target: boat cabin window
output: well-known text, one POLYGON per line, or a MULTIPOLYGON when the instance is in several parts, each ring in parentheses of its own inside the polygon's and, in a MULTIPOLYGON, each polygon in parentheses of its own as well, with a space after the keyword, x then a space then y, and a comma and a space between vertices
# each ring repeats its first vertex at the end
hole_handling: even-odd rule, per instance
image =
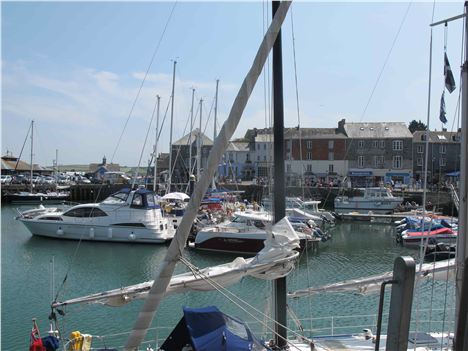
POLYGON ((143 199, 142 194, 136 193, 135 193, 132 200, 131 206, 134 207, 142 207, 143 205, 143 199))
POLYGON ((98 208, 92 207, 81 207, 79 208, 71 209, 63 214, 63 216, 72 217, 99 217, 108 216, 105 212, 98 208))
POLYGON ((112 204, 120 204, 125 203, 128 197, 128 193, 126 192, 118 192, 116 193, 111 195, 104 200, 103 203, 112 204))
POLYGON ((237 216, 235 216, 232 220, 232 222, 239 223, 246 223, 246 222, 245 218, 237 216))
POLYGON ((263 221, 259 220, 255 220, 254 222, 254 226, 260 229, 264 229, 265 227, 265 223, 264 225, 263 221))
POLYGON ((149 194, 146 196, 147 202, 148 207, 155 207, 156 205, 155 199, 153 195, 149 194))

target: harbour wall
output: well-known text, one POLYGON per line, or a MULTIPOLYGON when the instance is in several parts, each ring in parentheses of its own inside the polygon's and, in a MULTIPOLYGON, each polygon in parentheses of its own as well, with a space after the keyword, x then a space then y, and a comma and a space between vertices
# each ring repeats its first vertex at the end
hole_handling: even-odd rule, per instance
MULTIPOLYGON (((339 195, 354 196, 359 195, 360 191, 356 189, 345 189, 334 187, 286 187, 286 196, 297 197, 322 201, 321 207, 332 209, 335 197, 339 195)), ((69 202, 89 202, 100 201, 119 190, 123 188, 128 188, 129 184, 81 184, 69 186, 70 196, 69 202)), ((223 188, 234 191, 242 191, 242 198, 260 203, 262 199, 272 193, 267 186, 238 184, 222 184, 223 188)), ((452 214, 454 210, 450 192, 441 190, 443 191, 431 191, 427 192, 427 201, 431 203, 446 214, 452 214)), ((392 193, 396 196, 402 196, 405 202, 415 202, 422 205, 423 199, 423 194, 422 190, 414 191, 403 190, 405 191, 395 190, 392 193)), ((29 190, 29 186, 25 185, 12 184, 8 185, 2 185, 1 191, 2 195, 2 202, 6 201, 3 194, 29 190)), ((50 185, 37 185, 34 189, 39 192, 44 192, 51 189, 50 185)), ((187 187, 182 184, 173 191, 182 191, 187 187)), ((152 185, 148 185, 148 189, 152 190, 152 185)))

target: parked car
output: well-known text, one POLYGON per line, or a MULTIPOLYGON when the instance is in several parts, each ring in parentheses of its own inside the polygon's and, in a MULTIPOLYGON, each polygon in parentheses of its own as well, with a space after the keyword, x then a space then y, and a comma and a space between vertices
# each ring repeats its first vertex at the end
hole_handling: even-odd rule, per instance
POLYGON ((1 175, 1 184, 10 184, 12 181, 12 177, 9 175, 1 175))

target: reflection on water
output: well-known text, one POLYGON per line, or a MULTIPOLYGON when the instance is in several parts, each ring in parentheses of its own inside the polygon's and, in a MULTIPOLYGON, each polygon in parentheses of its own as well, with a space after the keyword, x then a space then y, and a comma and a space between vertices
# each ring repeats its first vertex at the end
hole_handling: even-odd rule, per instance
MULTIPOLYGON (((53 256, 54 264, 55 294, 68 271, 67 279, 59 294, 61 300, 141 282, 151 280, 166 252, 167 246, 89 242, 64 241, 31 236, 22 223, 14 220, 16 212, 12 206, 2 206, 2 350, 19 350, 28 348, 31 317, 37 317, 42 331, 48 330, 47 318, 52 297, 51 280, 51 261, 53 256)), ((409 250, 395 244, 393 227, 386 225, 351 222, 344 222, 330 229, 333 239, 320 247, 318 251, 304 252, 294 272, 288 276, 288 289, 292 290, 375 274, 391 270, 395 257, 402 255, 416 255, 416 251, 409 250)), ((116 333, 131 329, 142 302, 135 302, 121 308, 112 308, 98 305, 86 306, 73 306, 65 309, 66 314, 61 326, 67 331, 78 330, 82 332, 100 335, 116 333)), ((378 294, 358 295, 350 293, 334 294, 329 293, 292 301, 290 305, 300 318, 316 318, 334 315, 364 315, 377 313, 378 294)), ((163 302, 153 324, 172 328, 180 319, 183 305, 194 307, 216 305, 225 312, 246 320, 254 320, 218 292, 190 292, 167 297, 163 302)), ((261 281, 251 278, 246 278, 228 289, 262 311, 271 312, 271 282, 261 281)), ((418 300, 419 308, 442 307, 447 295, 448 306, 453 307, 453 287, 442 282, 423 282, 420 289, 423 297, 418 300)), ((184 253, 196 266, 203 267, 224 263, 233 260, 234 256, 188 251, 184 253)), ((151 332, 148 337, 153 338, 162 335, 151 332)), ((185 271, 185 267, 178 265, 177 272, 185 271)), ((262 329, 255 329, 261 333, 262 329)))

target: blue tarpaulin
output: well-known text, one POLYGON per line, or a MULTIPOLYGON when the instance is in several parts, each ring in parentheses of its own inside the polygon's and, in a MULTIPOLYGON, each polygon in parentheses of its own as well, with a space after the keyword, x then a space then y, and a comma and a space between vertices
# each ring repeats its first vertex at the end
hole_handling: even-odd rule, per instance
POLYGON ((234 351, 252 351, 269 350, 251 333, 246 324, 232 317, 226 315, 213 306, 197 309, 183 307, 184 316, 170 335, 161 347, 161 350, 170 350, 181 349, 181 346, 189 344, 196 351, 213 351, 217 350, 234 351))
POLYGON ((460 171, 453 171, 455 172, 446 173, 446 176, 453 177, 459 177, 460 175, 460 171))

